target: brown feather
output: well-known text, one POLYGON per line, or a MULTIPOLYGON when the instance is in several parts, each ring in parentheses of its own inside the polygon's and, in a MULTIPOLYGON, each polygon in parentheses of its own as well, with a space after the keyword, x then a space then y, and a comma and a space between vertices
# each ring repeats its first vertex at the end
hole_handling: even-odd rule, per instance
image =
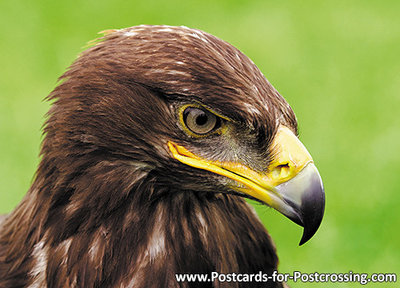
MULTIPOLYGON (((293 111, 252 62, 233 46, 207 33, 183 27, 153 26, 140 26, 108 32, 100 42, 83 53, 62 77, 62 81, 47 98, 53 102, 44 130, 45 136, 41 150, 41 160, 32 186, 20 204, 3 222, 0 234, 0 287, 125 287, 205 287, 203 283, 176 283, 175 273, 208 273, 215 271, 222 273, 270 273, 278 268, 274 244, 251 207, 242 198, 230 194, 230 190, 215 179, 215 175, 185 166, 171 158, 165 144, 169 140, 186 144, 193 142, 198 149, 208 147, 210 155, 217 153, 217 140, 201 143, 187 136, 179 126, 176 116, 176 106, 185 103, 200 103, 234 120, 238 128, 232 139, 246 143, 248 149, 238 153, 252 159, 269 159, 269 147, 279 121, 296 130, 297 126, 293 111)), ((214 283, 216 287, 242 287, 237 283, 214 283)), ((271 287, 281 287, 280 283, 270 283, 271 287)))

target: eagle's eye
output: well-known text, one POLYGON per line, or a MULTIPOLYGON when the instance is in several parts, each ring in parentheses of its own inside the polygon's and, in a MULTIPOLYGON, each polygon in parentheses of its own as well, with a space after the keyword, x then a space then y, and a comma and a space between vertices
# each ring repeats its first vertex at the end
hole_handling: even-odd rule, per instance
POLYGON ((199 136, 203 136, 218 129, 221 125, 221 119, 209 111, 205 109, 198 107, 194 107, 190 106, 185 108, 182 114, 183 122, 187 129, 191 132, 199 136))

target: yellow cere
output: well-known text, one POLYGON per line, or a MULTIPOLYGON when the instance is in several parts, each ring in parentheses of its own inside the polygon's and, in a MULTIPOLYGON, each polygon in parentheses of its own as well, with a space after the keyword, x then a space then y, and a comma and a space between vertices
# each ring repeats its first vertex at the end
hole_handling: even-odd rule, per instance
POLYGON ((215 161, 203 159, 189 151, 184 147, 176 144, 170 141, 167 144, 174 158, 187 165, 200 169, 206 170, 232 179, 244 185, 246 188, 239 190, 274 207, 276 203, 276 197, 281 198, 275 191, 275 187, 280 184, 289 180, 297 175, 308 163, 312 162, 312 158, 306 149, 290 129, 284 126, 280 126, 272 144, 275 159, 270 165, 267 173, 260 173, 240 163, 215 161))
POLYGON ((281 125, 278 129, 277 133, 272 144, 272 146, 274 157, 274 161, 270 165, 267 171, 270 171, 268 176, 271 180, 274 186, 278 185, 289 180, 295 176, 306 166, 313 161, 311 156, 303 144, 290 129, 285 126, 281 125))

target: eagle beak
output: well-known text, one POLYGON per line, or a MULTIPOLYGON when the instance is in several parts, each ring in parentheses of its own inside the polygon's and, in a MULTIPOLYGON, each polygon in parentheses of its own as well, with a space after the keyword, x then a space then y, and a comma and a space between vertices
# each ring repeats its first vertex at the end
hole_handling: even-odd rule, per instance
POLYGON ((278 204, 276 209, 283 214, 296 223, 304 227, 302 238, 299 245, 306 243, 315 234, 319 227, 323 217, 325 204, 325 195, 322 181, 317 169, 313 163, 309 163, 306 167, 301 170, 294 178, 277 186, 276 189, 277 194, 280 195, 283 202, 278 204))
POLYGON ((281 124, 273 141, 274 159, 270 165, 268 171, 267 178, 271 180, 278 198, 274 198, 276 202, 272 201, 271 206, 283 214, 296 223, 304 227, 303 234, 299 245, 306 243, 317 231, 323 218, 325 205, 325 193, 321 177, 308 151, 291 130, 281 124))
POLYGON ((296 223, 304 227, 303 235, 299 245, 306 243, 316 232, 319 227, 323 217, 325 204, 325 194, 321 178, 315 165, 308 151, 291 130, 281 124, 272 143, 273 160, 270 164, 266 173, 261 173, 250 168, 240 163, 232 162, 224 162, 207 160, 195 155, 182 146, 176 144, 172 142, 168 142, 168 146, 174 158, 187 165, 212 172, 232 179, 242 185, 233 187, 233 188, 265 203, 278 211, 296 223))

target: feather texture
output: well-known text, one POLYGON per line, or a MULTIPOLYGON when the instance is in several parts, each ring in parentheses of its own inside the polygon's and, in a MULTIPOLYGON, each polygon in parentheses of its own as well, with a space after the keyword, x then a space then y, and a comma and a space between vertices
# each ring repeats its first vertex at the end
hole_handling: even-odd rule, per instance
MULTIPOLYGON (((82 53, 61 78, 61 82, 47 98, 53 102, 44 129, 45 136, 41 147, 41 159, 33 184, 20 204, 5 218, 0 220, 0 287, 207 287, 202 283, 176 283, 175 273, 256 273, 260 271, 270 273, 277 269, 278 262, 274 244, 251 207, 211 173, 187 167, 172 159, 166 145, 167 140, 193 145, 211 157, 220 156, 242 158, 256 169, 265 169, 269 161, 257 167, 255 159, 270 159, 270 145, 279 121, 296 130, 297 123, 291 108, 266 79, 251 60, 231 45, 207 33, 184 27, 154 26, 139 26, 109 32, 95 45, 82 53), (198 140, 187 136, 177 122, 176 107, 186 103, 200 103, 233 120, 237 128, 227 139, 227 146, 215 139, 198 140), (235 147, 235 153, 228 155, 229 147, 235 147)), ((210 287, 241 287, 239 283, 209 283, 210 287)), ((271 287, 281 287, 281 283, 270 283, 271 287)))

